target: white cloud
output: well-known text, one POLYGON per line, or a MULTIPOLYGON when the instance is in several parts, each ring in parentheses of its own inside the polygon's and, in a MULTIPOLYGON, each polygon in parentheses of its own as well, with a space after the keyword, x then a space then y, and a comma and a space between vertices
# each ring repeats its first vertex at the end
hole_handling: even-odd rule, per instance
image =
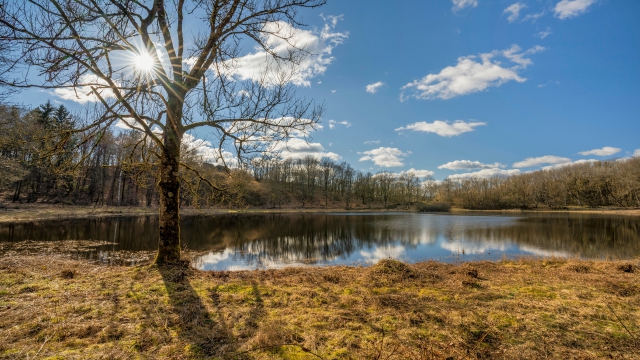
POLYGON ((336 93, 337 90, 331 90, 331 93, 336 93))
POLYGON ((347 127, 350 127, 352 124, 347 121, 344 121, 338 122, 334 120, 329 120, 329 127, 330 129, 334 129, 336 125, 336 124, 343 125, 347 127))
POLYGON ((328 66, 334 59, 331 55, 333 48, 343 42, 348 36, 347 32, 339 32, 333 31, 340 17, 331 16, 324 19, 330 21, 319 32, 299 29, 295 28, 283 21, 271 22, 264 25, 264 30, 271 33, 264 36, 263 41, 270 51, 287 59, 290 51, 294 48, 302 49, 310 54, 296 64, 275 59, 260 47, 256 47, 254 52, 238 58, 228 61, 225 65, 229 67, 225 74, 236 79, 257 81, 263 79, 266 72, 271 69, 284 70, 291 75, 288 81, 299 86, 310 86, 310 80, 314 77, 324 74, 328 66))
POLYGON ((131 130, 133 126, 136 126, 136 124, 135 120, 131 119, 118 119, 118 120, 115 124, 116 127, 122 129, 127 130, 131 130))
POLYGON ((423 122, 418 122, 402 127, 395 129, 395 131, 409 130, 435 133, 440 136, 447 137, 456 136, 466 132, 474 131, 474 128, 478 126, 483 126, 487 124, 483 122, 465 122, 461 120, 457 120, 450 124, 449 121, 436 120, 432 123, 423 122))
POLYGON ((403 101, 411 96, 417 99, 449 99, 454 97, 483 91, 490 87, 496 87, 510 81, 525 82, 526 78, 519 77, 518 72, 533 63, 526 56, 545 50, 543 46, 536 46, 522 53, 520 46, 514 45, 510 48, 505 50, 458 58, 458 63, 454 66, 447 67, 436 74, 430 74, 419 80, 415 80, 403 86, 401 90, 412 91, 406 97, 403 91, 400 98, 403 101), (509 67, 505 67, 500 60, 500 57, 514 63, 509 67))
POLYGON ((434 172, 429 170, 418 170, 414 168, 411 168, 411 169, 404 171, 400 172, 399 175, 407 174, 409 173, 413 173, 416 177, 421 178, 422 178, 435 175, 434 174, 434 172))
POLYGON ((528 58, 525 58, 525 56, 546 50, 544 47, 537 45, 524 52, 520 52, 521 50, 519 46, 513 45, 512 47, 501 52, 506 58, 520 66, 518 67, 523 69, 534 63, 528 58))
POLYGON ((376 93, 378 89, 384 85, 384 82, 378 81, 378 82, 371 84, 367 85, 366 88, 366 92, 371 93, 376 93))
POLYGON ((368 141, 365 141, 364 144, 380 144, 381 141, 379 140, 372 140, 368 141))
POLYGON ((571 18, 579 15, 585 12, 590 5, 594 4, 598 0, 562 0, 557 3, 554 9, 555 16, 561 19, 571 18))
POLYGON ((548 26, 547 29, 536 34, 536 36, 540 38, 540 39, 544 39, 545 38, 551 34, 552 34, 551 30, 548 26))
POLYGON ((336 161, 342 159, 338 154, 331 152, 325 152, 323 146, 319 143, 311 143, 299 138, 292 138, 284 142, 279 143, 274 146, 273 150, 280 153, 280 157, 284 159, 300 159, 308 156, 312 156, 319 159, 323 157, 326 157, 336 161))
POLYGON ((621 151, 621 149, 620 148, 610 147, 604 147, 600 149, 594 149, 592 150, 579 152, 578 154, 586 156, 588 155, 605 156, 609 156, 617 153, 621 151))
POLYGON ((508 18, 507 18, 509 22, 513 22, 517 20, 519 18, 520 12, 522 9, 526 8, 526 5, 519 2, 513 4, 506 8, 503 12, 503 14, 509 14, 508 18))
POLYGON ((93 92, 91 86, 98 88, 97 92, 105 99, 110 98, 114 98, 115 94, 110 89, 106 88, 107 82, 94 75, 84 75, 79 79, 78 83, 83 85, 73 88, 56 88, 54 91, 54 95, 62 99, 76 102, 82 104, 89 102, 98 102, 99 98, 93 92))
POLYGON ((478 5, 478 1, 476 0, 452 0, 453 5, 452 9, 454 12, 469 7, 477 7, 478 5))
POLYGON ((241 90, 237 92, 237 96, 242 97, 246 97, 250 98, 251 96, 251 94, 247 91, 245 90, 241 90))
POLYGON ((550 170, 560 168, 567 166, 586 163, 592 163, 597 162, 600 160, 592 159, 580 159, 582 160, 578 160, 566 163, 563 163, 552 165, 542 167, 542 170, 550 170))
POLYGON ((529 20, 533 23, 534 23, 538 20, 537 19, 545 15, 545 11, 543 11, 539 13, 530 14, 525 16, 522 21, 529 21, 529 20))
POLYGON ((396 148, 384 147, 379 148, 359 153, 365 155, 358 160, 361 161, 373 161, 377 165, 381 167, 396 167, 404 165, 403 160, 401 158, 408 155, 396 148))
POLYGON ((483 169, 475 172, 456 174, 451 175, 446 178, 456 181, 459 180, 464 180, 476 178, 483 179, 497 177, 506 177, 519 174, 522 172, 517 169, 511 169, 507 170, 495 168, 490 169, 483 169))
POLYGON ((538 157, 532 158, 527 158, 524 160, 513 164, 513 168, 525 168, 538 166, 544 164, 559 164, 572 162, 570 158, 556 156, 550 155, 545 156, 538 157))
POLYGON ((438 166, 438 169, 459 170, 482 169, 496 169, 505 167, 505 165, 497 162, 493 164, 485 164, 478 161, 462 160, 454 160, 456 161, 449 162, 445 164, 438 166))
POLYGON ((188 133, 183 135, 182 142, 183 156, 187 156, 187 155, 199 157, 203 161, 209 163, 221 165, 227 164, 225 165, 232 167, 236 166, 238 163, 237 157, 231 152, 224 150, 221 153, 218 148, 214 147, 210 141, 200 139, 188 133))
POLYGON ((633 154, 632 157, 640 157, 640 149, 636 149, 633 154))

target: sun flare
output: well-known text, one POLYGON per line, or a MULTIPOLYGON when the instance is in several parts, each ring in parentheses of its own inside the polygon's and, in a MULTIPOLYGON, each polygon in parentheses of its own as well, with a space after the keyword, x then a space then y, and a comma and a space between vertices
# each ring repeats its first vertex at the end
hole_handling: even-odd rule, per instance
POLYGON ((133 61, 136 69, 140 71, 146 72, 150 72, 153 68, 155 63, 154 59, 149 55, 147 54, 137 54, 136 56, 135 54, 133 61))

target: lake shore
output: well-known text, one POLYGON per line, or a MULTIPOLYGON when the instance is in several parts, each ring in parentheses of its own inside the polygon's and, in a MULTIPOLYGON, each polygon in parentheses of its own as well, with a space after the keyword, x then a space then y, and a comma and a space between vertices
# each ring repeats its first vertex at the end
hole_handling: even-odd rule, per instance
POLYGON ((56 256, 35 256, 0 257, 0 358, 60 357, 70 359, 113 358, 237 358, 241 359, 294 358, 311 359, 350 358, 395 358, 399 359, 470 358, 637 358, 640 352, 640 261, 588 261, 572 259, 528 259, 452 264, 427 262, 409 265, 392 260, 383 260, 372 267, 312 267, 230 272, 205 272, 182 266, 166 267, 147 265, 132 267, 108 266, 56 256))
MULTIPOLYGON (((6 204, 0 208, 0 223, 27 221, 115 216, 158 215, 158 209, 153 207, 105 206, 82 206, 43 204, 6 204)), ((189 207, 181 208, 181 215, 210 215, 236 213, 288 213, 353 212, 415 212, 415 209, 405 209, 355 208, 351 209, 318 207, 308 208, 290 207, 270 209, 258 208, 237 209, 205 208, 200 209, 189 207)), ((640 216, 640 209, 578 209, 556 210, 522 210, 518 209, 506 210, 470 210, 458 208, 452 208, 450 214, 480 214, 484 213, 489 214, 571 213, 588 214, 635 216, 640 216)))

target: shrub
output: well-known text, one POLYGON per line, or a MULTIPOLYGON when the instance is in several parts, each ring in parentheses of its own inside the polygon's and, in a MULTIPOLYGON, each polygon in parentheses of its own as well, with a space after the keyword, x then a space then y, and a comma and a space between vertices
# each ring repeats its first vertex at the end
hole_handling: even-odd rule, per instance
POLYGON ((451 208, 451 205, 444 203, 422 203, 418 204, 417 209, 420 212, 449 212, 451 208))

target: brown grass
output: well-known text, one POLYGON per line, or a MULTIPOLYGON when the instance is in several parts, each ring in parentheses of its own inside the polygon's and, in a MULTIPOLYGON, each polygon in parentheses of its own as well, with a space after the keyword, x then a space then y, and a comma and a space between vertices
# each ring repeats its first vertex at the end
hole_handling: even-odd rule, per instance
POLYGON ((132 267, 111 267, 49 255, 0 257, 0 358, 99 359, 161 358, 178 359, 205 358, 238 359, 362 359, 567 358, 593 359, 607 357, 623 359, 640 357, 640 274, 637 261, 590 261, 547 259, 451 264, 427 262, 410 265, 386 259, 371 267, 288 268, 279 270, 224 272, 202 272, 183 266, 161 268, 151 265, 132 267))

